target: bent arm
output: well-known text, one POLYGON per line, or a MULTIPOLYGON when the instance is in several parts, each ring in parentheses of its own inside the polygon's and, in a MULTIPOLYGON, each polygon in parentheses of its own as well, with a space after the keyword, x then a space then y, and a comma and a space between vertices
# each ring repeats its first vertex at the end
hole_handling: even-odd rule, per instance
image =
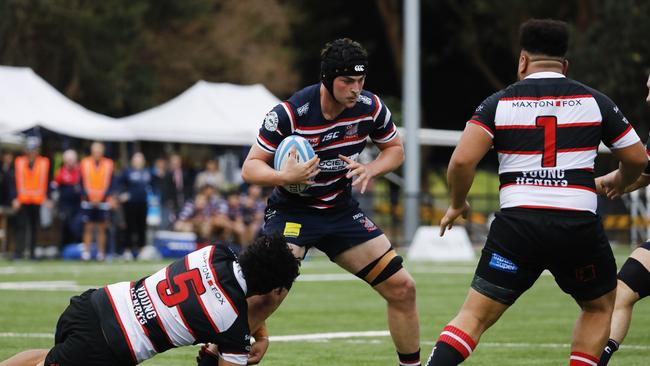
POLYGON ((273 155, 264 151, 256 145, 253 145, 246 159, 243 164, 241 174, 244 181, 250 184, 253 184, 265 186, 278 186, 286 184, 282 176, 281 172, 276 170, 272 167, 270 165, 273 159, 273 155))
POLYGON ((480 127, 474 124, 467 124, 467 125, 456 148, 453 153, 448 167, 447 178, 451 201, 450 206, 454 208, 462 208, 465 204, 467 195, 472 185, 477 165, 489 150, 492 145, 492 138, 480 127))
POLYGON ((649 185, 650 185, 650 176, 646 175, 641 175, 635 182, 630 185, 625 189, 625 193, 629 193, 645 187, 649 185))
POLYGON ((403 145, 399 136, 396 136, 395 138, 385 143, 376 143, 376 146, 380 149, 380 153, 375 160, 365 166, 370 170, 372 178, 373 177, 381 176, 394 170, 401 166, 405 158, 403 145))
MULTIPOLYGON (((643 145, 639 142, 638 142, 630 146, 620 149, 612 150, 613 155, 620 161, 619 165, 619 169, 614 173, 619 175, 621 186, 628 187, 625 189, 627 193, 630 185, 635 184, 648 164, 647 156, 643 145)), ((634 188, 637 189, 641 186, 634 188)))

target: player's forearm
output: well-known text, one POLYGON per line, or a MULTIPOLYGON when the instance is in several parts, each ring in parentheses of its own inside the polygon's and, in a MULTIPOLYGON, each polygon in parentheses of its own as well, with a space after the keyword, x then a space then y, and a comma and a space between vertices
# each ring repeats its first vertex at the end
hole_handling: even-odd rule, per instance
MULTIPOLYGON (((619 165, 618 174, 620 175, 621 185, 627 187, 635 184, 640 177, 645 168, 645 165, 639 164, 625 164, 621 162, 619 165)), ((626 187, 626 191, 628 191, 626 187)))
POLYGON ((450 205, 454 208, 459 208, 464 206, 467 196, 473 182, 476 167, 474 164, 458 162, 452 160, 449 165, 447 173, 447 180, 450 193, 450 198, 451 200, 450 205))
POLYGON ((367 165, 367 166, 372 173, 372 177, 382 176, 396 169, 401 166, 404 160, 404 148, 400 145, 398 146, 394 146, 388 147, 381 151, 376 159, 367 165))
POLYGON ((259 327, 252 332, 252 336, 257 340, 264 339, 268 339, 269 335, 265 322, 263 322, 259 327))
POLYGON ((241 174, 244 181, 250 184, 265 186, 277 186, 284 185, 285 183, 280 171, 278 171, 269 166, 266 162, 258 159, 248 159, 243 164, 241 174))
POLYGON ((645 175, 641 175, 635 182, 630 185, 626 187, 625 192, 626 193, 632 192, 644 187, 648 186, 650 183, 650 176, 645 175))

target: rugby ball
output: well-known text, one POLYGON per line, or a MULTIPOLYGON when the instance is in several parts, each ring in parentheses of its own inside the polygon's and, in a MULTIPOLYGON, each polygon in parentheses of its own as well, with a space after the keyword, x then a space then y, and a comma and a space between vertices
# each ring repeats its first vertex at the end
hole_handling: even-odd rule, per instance
MULTIPOLYGON (((305 162, 311 159, 316 155, 312 147, 306 139, 297 135, 290 135, 281 141, 276 151, 274 159, 274 168, 277 170, 281 170, 289 159, 289 153, 295 145, 296 151, 296 158, 299 163, 305 162)), ((283 186, 286 190, 292 193, 300 193, 307 189, 309 185, 303 184, 291 184, 283 186)))

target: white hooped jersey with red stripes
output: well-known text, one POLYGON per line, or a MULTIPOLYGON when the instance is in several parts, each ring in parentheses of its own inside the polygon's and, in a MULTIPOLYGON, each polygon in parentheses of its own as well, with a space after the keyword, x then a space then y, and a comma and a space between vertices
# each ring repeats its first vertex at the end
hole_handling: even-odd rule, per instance
POLYGON ((596 212, 597 202, 593 172, 598 148, 601 141, 611 149, 625 148, 639 142, 637 134, 616 105, 604 94, 560 74, 552 72, 538 72, 530 75, 523 80, 513 84, 489 97, 481 103, 468 123, 480 126, 491 137, 499 159, 500 197, 501 208, 520 207, 574 210, 596 212))
POLYGON ((302 193, 294 195, 280 187, 275 188, 268 204, 294 204, 315 209, 325 209, 349 205, 351 201, 351 179, 346 177, 346 163, 338 157, 339 153, 356 161, 365 147, 368 138, 379 144, 388 142, 397 137, 397 131, 391 117, 391 112, 383 102, 374 94, 364 90, 359 95, 356 105, 343 111, 335 120, 329 121, 324 118, 320 105, 320 83, 305 88, 297 92, 288 100, 276 106, 267 114, 257 136, 257 146, 270 154, 274 154, 281 141, 288 135, 299 135, 307 139, 320 159, 319 167, 321 171, 315 178, 315 183, 302 193))
POLYGON ((221 357, 235 364, 245 365, 250 347, 246 297, 246 283, 234 253, 225 245, 205 247, 194 252, 151 275, 136 282, 123 282, 109 285, 95 292, 91 298, 93 305, 101 320, 101 326, 109 344, 117 354, 130 354, 135 363, 139 363, 171 348, 208 342, 217 344, 221 357))

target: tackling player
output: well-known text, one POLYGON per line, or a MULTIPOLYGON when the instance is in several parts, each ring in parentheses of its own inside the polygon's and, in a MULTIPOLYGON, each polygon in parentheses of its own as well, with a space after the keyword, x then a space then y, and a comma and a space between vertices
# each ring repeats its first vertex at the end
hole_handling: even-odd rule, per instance
POLYGON ((283 232, 296 257, 303 258, 310 247, 315 247, 326 253, 331 260, 368 283, 387 301, 388 324, 401 365, 420 366, 419 347, 419 329, 415 298, 415 285, 413 279, 402 266, 402 258, 393 250, 387 237, 359 207, 351 195, 351 185, 359 186, 362 194, 372 179, 398 168, 404 160, 404 150, 389 110, 379 97, 363 89, 368 67, 367 51, 358 43, 346 38, 329 42, 321 52, 321 82, 307 87, 297 92, 288 100, 276 106, 266 115, 257 139, 243 165, 242 176, 247 183, 275 187, 266 208, 264 232, 283 232), (271 166, 277 147, 283 139, 290 135, 299 135, 307 139, 316 152, 316 157, 302 164, 291 158, 282 171, 276 171, 271 166), (368 136, 381 151, 377 159, 365 165, 356 161, 365 146, 368 136), (295 183, 306 183, 312 185, 301 194, 292 194, 281 186, 295 183))
POLYGON ((599 217, 596 213, 597 200, 593 171, 598 146, 601 139, 621 162, 620 168, 612 178, 610 187, 617 193, 636 180, 645 167, 647 160, 638 136, 614 103, 602 93, 565 77, 568 67, 565 56, 568 46, 568 30, 565 22, 533 19, 522 24, 520 31, 519 81, 494 94, 481 103, 468 123, 450 161, 447 174, 452 202, 441 222, 441 236, 459 216, 467 214, 469 207, 466 198, 478 163, 493 145, 499 155, 500 211, 493 222, 467 297, 458 314, 444 329, 433 349, 428 365, 442 366, 457 365, 469 357, 481 337, 522 294, 533 285, 544 269, 549 270, 562 290, 572 296, 582 310, 574 329, 570 359, 570 366, 595 366, 606 342, 614 303, 616 282, 616 263, 599 217))
POLYGON ((263 295, 283 297, 299 273, 299 264, 281 235, 260 237, 237 256, 230 248, 224 245, 208 246, 192 253, 152 275, 133 282, 116 283, 97 290, 89 290, 71 299, 70 304, 58 320, 55 336, 55 346, 50 350, 33 350, 23 352, 0 364, 7 366, 134 365, 172 348, 200 343, 210 342, 218 346, 218 366, 247 365, 250 356, 265 351, 268 344, 262 334, 251 347, 249 329, 258 330, 265 318, 247 305, 247 300, 263 295), (260 352, 257 340, 263 345, 260 352))
MULTIPOLYGON (((650 295, 650 239, 633 251, 619 272, 614 311, 612 316, 611 329, 608 342, 601 356, 598 366, 606 366, 625 338, 629 329, 633 308, 636 302, 650 295)), ((611 198, 615 198, 619 196, 612 188, 612 181, 617 173, 616 171, 596 179, 596 184, 599 194, 606 195, 611 198)), ((625 193, 630 192, 650 185, 650 164, 641 176, 632 184, 625 189, 625 193)), ((648 93, 646 101, 650 105, 650 75, 647 81, 648 93)), ((650 159, 650 136, 646 144, 646 150, 650 159)))

